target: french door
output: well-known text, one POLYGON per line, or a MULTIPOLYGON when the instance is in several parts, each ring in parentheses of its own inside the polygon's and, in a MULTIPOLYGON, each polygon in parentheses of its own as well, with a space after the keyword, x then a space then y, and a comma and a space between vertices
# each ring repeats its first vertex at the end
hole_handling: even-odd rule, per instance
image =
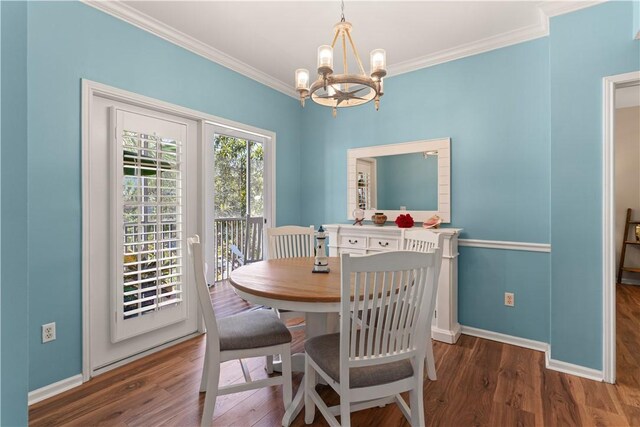
POLYGON ((90 124, 89 185, 90 204, 89 215, 89 250, 91 266, 89 273, 91 374, 97 373, 135 355, 196 332, 198 328, 197 298, 192 283, 192 270, 187 249, 187 238, 198 230, 198 122, 191 120, 95 96, 92 104, 90 124))
MULTIPOLYGON (((211 261, 207 274, 209 284, 227 278, 232 268, 232 255, 230 247, 234 245, 243 250, 244 241, 247 230, 246 217, 260 218, 263 225, 261 242, 265 242, 264 235, 267 227, 273 224, 273 141, 265 136, 223 126, 210 124, 205 127, 205 166, 207 187, 206 192, 206 216, 208 220, 205 226, 209 235, 205 247, 206 258, 211 261)), ((266 255, 267 245, 263 245, 262 256, 266 255)))

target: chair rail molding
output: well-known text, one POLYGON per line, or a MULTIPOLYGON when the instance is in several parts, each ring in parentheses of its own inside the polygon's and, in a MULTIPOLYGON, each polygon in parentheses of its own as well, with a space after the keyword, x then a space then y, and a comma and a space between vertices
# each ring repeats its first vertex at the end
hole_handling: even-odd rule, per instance
POLYGON ((551 245, 543 243, 532 243, 526 242, 504 241, 482 240, 476 239, 459 239, 459 246, 464 247, 470 247, 507 250, 513 250, 535 252, 542 252, 551 253, 551 245))

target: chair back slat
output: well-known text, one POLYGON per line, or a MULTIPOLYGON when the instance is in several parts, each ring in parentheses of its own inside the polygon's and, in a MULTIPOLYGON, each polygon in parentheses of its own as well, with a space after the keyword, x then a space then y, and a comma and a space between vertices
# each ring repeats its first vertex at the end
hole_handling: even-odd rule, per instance
POLYGON ((205 273, 205 265, 203 259, 202 245, 197 234, 192 237, 188 238, 189 251, 191 255, 193 263, 195 283, 199 302, 207 331, 207 345, 215 351, 219 352, 219 337, 217 323, 214 310, 211 301, 208 287, 206 282, 205 273))
MULTIPOLYGON (((374 291, 381 288, 379 281, 378 272, 373 272, 373 299, 371 299, 371 305, 370 316, 369 324, 375 325, 380 312, 379 299, 379 292, 374 291)), ((378 328, 367 328, 367 354, 373 354, 373 350, 374 351, 379 348, 375 342, 375 337, 374 332, 378 328)))
POLYGON ((269 247, 269 259, 275 259, 286 258, 309 257, 314 256, 314 241, 315 233, 313 225, 309 227, 291 226, 284 226, 275 228, 268 228, 267 232, 269 247))
MULTIPOLYGON (((357 274, 354 278, 354 316, 349 318, 354 319, 351 323, 351 332, 349 336, 351 337, 350 341, 349 357, 356 357, 356 339, 358 331, 358 322, 354 321, 360 316, 356 301, 358 301, 358 295, 360 295, 360 289, 361 283, 360 276, 357 274)), ((365 317, 360 317, 362 321, 366 321, 365 317)))
POLYGON ((385 359, 409 358, 417 354, 424 354, 424 345, 420 344, 426 337, 429 321, 435 304, 437 261, 435 252, 420 253, 411 251, 398 251, 365 256, 351 257, 347 254, 342 254, 341 319, 341 341, 340 352, 341 362, 351 367, 367 364, 385 363, 385 359), (362 322, 348 321, 361 318, 362 322), (350 300, 353 291, 353 302, 350 300))

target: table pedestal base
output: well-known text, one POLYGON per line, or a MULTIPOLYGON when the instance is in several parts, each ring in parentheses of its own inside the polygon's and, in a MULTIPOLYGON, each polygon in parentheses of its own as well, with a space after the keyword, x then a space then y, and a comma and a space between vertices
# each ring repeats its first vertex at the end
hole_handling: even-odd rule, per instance
MULTIPOLYGON (((306 313, 305 318, 306 327, 305 331, 307 339, 316 336, 325 334, 338 332, 339 328, 339 317, 337 313, 306 313)), ((304 406, 304 376, 291 404, 283 416, 282 425, 288 427, 301 411, 304 406)), ((292 356, 292 370, 296 372, 304 372, 304 365, 305 359, 303 353, 299 353, 292 356)))

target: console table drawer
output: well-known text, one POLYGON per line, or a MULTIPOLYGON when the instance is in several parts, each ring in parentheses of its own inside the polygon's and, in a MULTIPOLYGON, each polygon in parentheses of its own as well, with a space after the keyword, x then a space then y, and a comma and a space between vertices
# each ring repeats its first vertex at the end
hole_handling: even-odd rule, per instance
POLYGON ((391 239, 385 238, 369 237, 368 249, 375 250, 399 250, 399 239, 391 239))
POLYGON ((366 245, 366 236, 352 236, 344 235, 340 237, 339 242, 339 246, 343 248, 352 248, 365 249, 366 245))

